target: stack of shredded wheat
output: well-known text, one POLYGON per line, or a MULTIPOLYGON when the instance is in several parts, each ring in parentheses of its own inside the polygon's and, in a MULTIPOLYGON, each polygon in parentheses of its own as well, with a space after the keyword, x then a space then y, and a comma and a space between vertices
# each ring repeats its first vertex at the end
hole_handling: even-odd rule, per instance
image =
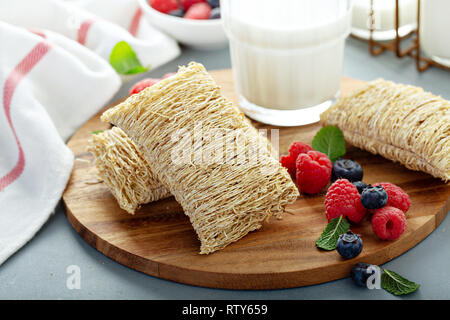
MULTIPOLYGON (((297 199, 298 191, 286 170, 273 155, 268 140, 259 133, 232 103, 220 94, 220 89, 201 64, 190 63, 188 67, 181 67, 176 75, 161 81, 137 94, 133 95, 122 103, 104 113, 101 119, 118 126, 93 137, 89 150, 94 153, 99 174, 118 201, 120 206, 132 214, 140 205, 172 195, 180 203, 189 219, 201 243, 200 253, 207 254, 221 249, 252 231, 260 228, 263 222, 272 216, 281 217, 286 206, 297 199), (224 135, 225 145, 233 148, 229 159, 217 162, 196 162, 192 153, 190 161, 175 162, 173 156, 174 150, 181 151, 191 142, 172 138, 182 132, 191 133, 195 142, 196 136, 214 129, 234 133, 224 135), (200 122, 202 130, 195 130, 200 122)), ((203 151, 215 155, 217 140, 207 135, 201 137, 203 151)))
POLYGON ((370 82, 340 100, 321 115, 321 124, 326 125, 336 125, 341 129, 346 141, 360 148, 394 161, 400 162, 408 168, 426 172, 445 181, 450 181, 450 102, 440 97, 425 91, 421 88, 378 79, 370 82))

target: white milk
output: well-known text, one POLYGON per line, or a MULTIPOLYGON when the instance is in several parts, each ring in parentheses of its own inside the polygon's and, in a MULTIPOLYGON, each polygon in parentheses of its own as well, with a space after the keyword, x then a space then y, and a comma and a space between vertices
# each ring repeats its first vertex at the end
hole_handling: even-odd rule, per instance
POLYGON ((420 38, 421 46, 425 53, 434 60, 440 63, 450 67, 450 0, 427 0, 421 2, 421 23, 420 38))
POLYGON ((350 29, 350 7, 347 1, 325 0, 227 0, 222 2, 222 15, 226 32, 230 40, 230 49, 236 88, 240 98, 240 105, 246 114, 255 119, 263 122, 280 125, 291 125, 304 124, 318 121, 318 113, 329 106, 339 92, 345 39, 350 29), (322 105, 322 110, 311 110, 301 113, 289 113, 280 114, 266 109, 279 110, 298 110, 322 105))
MULTIPOLYGON (((395 0, 373 0, 374 20, 374 31, 373 38, 376 40, 387 40, 394 39, 396 35, 395 30, 395 0)), ((370 0, 356 0, 353 2, 352 23, 352 34, 367 39, 369 38, 369 24, 370 0)), ((399 0, 399 35, 402 37, 417 27, 417 9, 418 5, 417 0, 399 0)))

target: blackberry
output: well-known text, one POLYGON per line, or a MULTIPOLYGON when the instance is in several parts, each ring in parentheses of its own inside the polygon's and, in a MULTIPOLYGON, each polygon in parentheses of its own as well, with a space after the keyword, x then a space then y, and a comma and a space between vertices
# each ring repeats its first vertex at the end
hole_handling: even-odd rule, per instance
POLYGON ((381 185, 375 186, 368 185, 362 192, 360 197, 362 205, 367 209, 378 209, 384 207, 387 203, 388 199, 388 195, 387 193, 381 185))
POLYGON ((361 166, 358 162, 348 159, 339 159, 334 162, 332 170, 332 181, 335 181, 340 178, 349 180, 350 182, 361 181, 363 177, 363 170, 361 166))

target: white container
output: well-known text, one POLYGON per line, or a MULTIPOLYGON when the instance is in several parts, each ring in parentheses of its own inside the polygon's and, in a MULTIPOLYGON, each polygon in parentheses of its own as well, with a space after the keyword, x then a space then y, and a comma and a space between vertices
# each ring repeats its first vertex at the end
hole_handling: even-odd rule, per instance
POLYGON ((148 4, 148 0, 138 0, 139 4, 143 11, 144 17, 150 24, 171 36, 179 42, 185 45, 199 49, 214 49, 226 47, 227 41, 221 20, 222 19, 198 20, 181 18, 162 13, 154 9, 148 4))
MULTIPOLYGON (((374 28, 373 39, 378 41, 394 39, 396 35, 395 28, 395 12, 396 0, 373 0, 374 20, 374 28)), ((354 2, 352 16, 352 34, 361 38, 369 39, 370 33, 369 29, 370 25, 369 21, 370 7, 370 0, 355 0, 354 2)), ((399 35, 403 36, 417 28, 417 9, 418 5, 417 0, 399 0, 399 35)))
POLYGON ((420 40, 421 47, 428 56, 435 61, 446 66, 450 67, 450 0, 427 0, 421 2, 420 40))
POLYGON ((241 109, 251 118, 266 123, 281 126, 302 125, 317 122, 320 114, 330 106, 338 95, 340 87, 345 39, 350 31, 351 1, 321 0, 221 0, 222 17, 227 35, 229 39, 234 79, 241 109))

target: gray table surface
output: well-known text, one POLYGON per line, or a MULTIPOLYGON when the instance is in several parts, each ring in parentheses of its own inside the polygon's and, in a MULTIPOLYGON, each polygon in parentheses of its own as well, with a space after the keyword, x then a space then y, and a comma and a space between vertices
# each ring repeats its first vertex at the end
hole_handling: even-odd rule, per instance
MULTIPOLYGON (((63 206, 59 204, 54 214, 33 239, 8 260, 0 268, 0 298, 5 299, 400 299, 382 290, 370 290, 357 288, 349 278, 318 285, 293 289, 258 291, 242 291, 211 289, 191 286, 155 278, 128 268, 108 258, 88 245, 74 230, 66 219, 63 206), (70 265, 78 265, 81 271, 81 289, 69 290, 66 285, 67 275, 66 268, 70 265)), ((450 251, 447 247, 450 243, 450 218, 447 217, 437 229, 422 242, 406 253, 383 266, 421 284, 421 288, 417 292, 401 299, 450 299, 450 251)), ((373 58, 368 54, 367 45, 356 40, 348 39, 346 48, 343 75, 366 80, 371 80, 378 77, 420 86, 450 100, 450 72, 433 68, 421 74, 416 71, 413 60, 395 58, 391 52, 373 58)), ((199 51, 191 49, 184 49, 182 55, 177 59, 141 77, 150 76, 158 77, 168 72, 176 71, 177 66, 194 60, 203 63, 209 70, 230 68, 230 60, 228 49, 212 51, 199 51)), ((113 100, 126 95, 131 83, 124 85, 113 100)))

